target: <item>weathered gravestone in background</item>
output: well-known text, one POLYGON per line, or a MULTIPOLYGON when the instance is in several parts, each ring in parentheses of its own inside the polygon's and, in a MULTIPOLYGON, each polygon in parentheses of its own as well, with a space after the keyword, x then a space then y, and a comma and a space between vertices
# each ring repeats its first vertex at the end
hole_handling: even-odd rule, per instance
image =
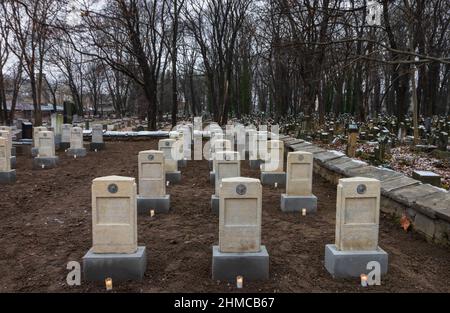
POLYGON ((139 172, 139 194, 137 198, 137 209, 140 214, 148 214, 150 209, 154 209, 157 213, 168 212, 170 208, 170 195, 166 195, 166 184, 164 162, 164 155, 163 151, 150 150, 146 151, 141 151, 138 156, 139 172))
POLYGON ((212 146, 210 150, 211 152, 210 158, 211 158, 210 162, 212 163, 212 171, 210 171, 210 182, 213 186, 215 183, 215 171, 216 173, 215 164, 216 164, 214 161, 216 154, 217 153, 225 151, 233 151, 230 141, 226 139, 215 139, 212 144, 212 146))
POLYGON ((279 140, 271 140, 267 142, 267 153, 265 157, 265 162, 260 165, 261 175, 261 183, 264 185, 272 185, 276 184, 279 186, 284 186, 286 182, 286 174, 284 171, 284 143, 279 140))
POLYGON ((37 134, 37 146, 39 153, 33 160, 33 166, 32 164, 34 170, 47 169, 55 168, 58 162, 58 158, 55 154, 55 142, 54 133, 51 131, 42 131, 37 134))
POLYGON ((308 152, 297 151, 288 153, 287 162, 286 189, 286 194, 281 194, 281 210, 284 212, 300 212, 304 209, 306 209, 306 213, 317 213, 317 197, 312 194, 313 166, 313 154, 308 152))
POLYGON ((220 201, 219 230, 219 246, 213 246, 212 277, 215 280, 228 281, 235 281, 237 276, 243 276, 245 280, 264 280, 269 278, 269 257, 266 247, 261 245, 262 187, 259 180, 250 178, 236 177, 222 179, 219 195, 220 201))
POLYGON ((215 186, 215 194, 211 196, 211 208, 214 215, 219 215, 219 194, 220 186, 222 179, 227 178, 236 177, 240 177, 240 157, 238 152, 230 151, 217 151, 215 154, 214 162, 215 176, 214 174, 215 186))
POLYGON ((97 151, 104 150, 105 148, 105 144, 103 138, 103 125, 99 124, 95 124, 93 125, 92 126, 92 136, 90 146, 90 150, 93 151, 97 151))
POLYGON ((2 127, 2 129, 0 129, 0 137, 5 138, 7 142, 8 148, 10 151, 10 161, 11 169, 16 169, 17 162, 16 160, 16 156, 13 155, 13 151, 15 151, 15 149, 13 149, 12 142, 12 138, 13 138, 11 129, 6 127, 2 127))
POLYGON ((70 146, 70 142, 72 125, 70 124, 64 124, 62 125, 61 136, 61 141, 59 147, 62 150, 67 150, 70 146))
POLYGON ((163 139, 159 141, 158 146, 158 150, 164 153, 164 160, 166 176, 166 181, 169 181, 171 183, 179 183, 181 180, 181 173, 178 169, 178 165, 177 156, 179 154, 177 150, 176 139, 163 139))
POLYGON ((8 142, 6 138, 0 137, 0 184, 11 184, 16 182, 16 171, 12 169, 11 168, 10 156, 11 152, 8 142))
POLYGON ((83 264, 84 278, 89 281, 103 281, 108 277, 118 281, 133 280, 142 280, 146 269, 146 247, 137 245, 137 220, 136 197, 136 184, 134 178, 115 176, 94 179, 92 185, 92 220, 93 246, 83 258, 83 264))
POLYGON ((38 138, 37 134, 41 131, 48 131, 47 127, 44 127, 40 126, 38 127, 34 127, 33 130, 33 147, 31 150, 32 157, 36 157, 39 153, 37 143, 37 138, 38 138))
POLYGON ((375 179, 360 177, 350 178, 340 179, 337 189, 336 230, 336 239, 335 244, 326 245, 325 250, 325 266, 328 271, 333 277, 340 278, 359 277, 367 272, 367 263, 375 261, 380 264, 381 275, 387 273, 388 263, 388 254, 378 246, 380 203, 380 181, 375 179))
POLYGON ((85 157, 87 154, 86 150, 83 145, 83 129, 80 127, 73 127, 71 130, 70 143, 70 147, 67 151, 67 155, 75 157, 85 157))

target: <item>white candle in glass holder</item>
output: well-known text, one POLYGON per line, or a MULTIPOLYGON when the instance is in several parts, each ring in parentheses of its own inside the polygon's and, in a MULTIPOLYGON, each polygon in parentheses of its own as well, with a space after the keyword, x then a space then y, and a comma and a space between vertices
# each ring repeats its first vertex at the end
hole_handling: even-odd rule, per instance
POLYGON ((306 216, 307 212, 306 208, 303 208, 302 211, 302 216, 306 216))
POLYGON ((362 274, 360 275, 361 281, 361 286, 363 287, 367 287, 368 285, 368 276, 366 274, 362 274))
POLYGON ((242 287, 243 289, 243 276, 237 276, 236 280, 237 288, 241 289, 242 287))
POLYGON ((111 291, 113 287, 112 282, 112 278, 106 278, 105 281, 106 290, 110 291, 110 289, 111 291))

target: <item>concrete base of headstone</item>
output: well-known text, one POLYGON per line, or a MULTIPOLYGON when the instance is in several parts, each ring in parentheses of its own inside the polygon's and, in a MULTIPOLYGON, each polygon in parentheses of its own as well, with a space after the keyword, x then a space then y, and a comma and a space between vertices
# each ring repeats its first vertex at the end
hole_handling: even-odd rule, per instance
POLYGON ((34 147, 32 148, 31 149, 31 155, 34 159, 35 156, 36 158, 39 153, 39 149, 34 147))
POLYGON ((138 214, 145 214, 149 215, 150 209, 154 209, 156 213, 168 213, 170 209, 170 195, 164 195, 166 196, 158 197, 149 197, 137 196, 137 210, 138 214))
POLYGON ((68 142, 60 142, 59 146, 59 150, 65 151, 70 148, 70 143, 68 142))
POLYGON ((97 143, 91 142, 90 145, 90 151, 100 151, 105 149, 105 145, 104 141, 103 143, 97 143))
POLYGON ((54 157, 37 157, 33 159, 32 166, 33 170, 42 170, 51 169, 56 167, 59 160, 60 159, 56 156, 54 157))
POLYGON ((166 172, 166 181, 169 181, 171 183, 180 183, 181 181, 181 172, 179 171, 175 172, 166 172))
POLYGON ((220 209, 219 208, 220 199, 219 196, 213 195, 211 197, 211 210, 213 214, 218 216, 219 214, 220 209))
POLYGON ((17 154, 16 146, 15 148, 14 145, 11 149, 11 156, 16 156, 17 154))
POLYGON ((260 176, 262 185, 268 185, 273 186, 276 182, 278 186, 285 186, 286 182, 286 173, 284 172, 278 173, 266 172, 262 172, 260 176))
POLYGON ((16 171, 14 170, 12 170, 8 172, 0 172, 0 184, 14 184, 16 181, 16 171))
POLYGON ((210 180, 210 184, 214 186, 215 184, 215 172, 212 172, 212 170, 209 174, 210 180))
POLYGON ((209 170, 212 171, 213 167, 213 160, 208 160, 208 162, 209 170))
POLYGON ((84 279, 87 281, 103 281, 107 278, 112 278, 113 282, 116 281, 142 280, 147 266, 146 246, 139 246, 137 251, 132 254, 103 254, 93 253, 91 248, 83 258, 83 269, 84 279))
POLYGON ((249 167, 252 169, 260 169, 260 166, 265 162, 262 160, 249 160, 249 167))
POLYGON ((17 167, 17 161, 16 156, 11 156, 10 162, 11 160, 10 166, 11 164, 11 169, 16 169, 17 167))
POLYGON ((80 157, 85 157, 87 154, 87 152, 85 148, 74 149, 70 148, 68 149, 67 150, 67 155, 71 157, 75 157, 73 156, 80 157))
POLYGON ((330 274, 335 278, 353 278, 360 277, 361 274, 368 274, 367 264, 372 261, 380 262, 381 270, 381 275, 386 274, 388 269, 388 254, 380 248, 374 251, 339 251, 334 244, 328 244, 325 248, 325 267, 330 274))
POLYGON ((257 281, 269 279, 269 255, 265 246, 261 246, 261 251, 254 253, 221 253, 218 246, 213 246, 212 271, 212 279, 221 281, 236 282, 236 276, 243 276, 244 281, 257 281))
POLYGON ((185 168, 187 165, 187 161, 186 159, 182 159, 177 161, 178 163, 178 168, 185 168))
POLYGON ((308 214, 317 213, 317 198, 315 195, 307 196, 289 196, 286 194, 281 194, 281 210, 284 212, 302 212, 302 209, 306 209, 306 213, 308 214))

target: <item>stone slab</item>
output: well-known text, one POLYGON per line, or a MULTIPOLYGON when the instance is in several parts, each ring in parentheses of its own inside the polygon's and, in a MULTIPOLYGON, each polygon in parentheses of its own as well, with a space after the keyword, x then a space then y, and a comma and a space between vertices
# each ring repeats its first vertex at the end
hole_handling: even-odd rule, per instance
POLYGON ((338 159, 344 156, 345 156, 345 154, 341 152, 337 151, 323 151, 325 152, 321 152, 314 154, 314 160, 316 160, 320 162, 320 163, 324 163, 331 160, 338 159))
POLYGON ((382 182, 381 183, 381 190, 383 194, 391 192, 397 189, 409 186, 412 186, 420 184, 420 182, 404 175, 396 177, 389 179, 387 179, 382 182))
POLYGON ((281 194, 281 211, 286 212, 302 212, 302 209, 306 209, 307 214, 317 213, 317 198, 315 195, 307 196, 289 196, 286 194, 281 194))
POLYGON ((247 281, 260 281, 269 279, 269 255, 265 246, 261 246, 261 251, 253 253, 221 253, 218 246, 213 246, 212 267, 212 279, 221 281, 236 282, 236 276, 243 276, 244 282, 247 281))
POLYGON ((142 215, 146 214, 149 215, 150 209, 154 209, 156 213, 168 213, 170 209, 170 195, 166 195, 162 197, 149 197, 137 196, 137 210, 138 214, 142 214, 142 215))
POLYGON ((276 182, 278 187, 282 187, 286 185, 286 173, 284 172, 279 173, 265 172, 261 172, 260 179, 261 177, 261 183, 264 185, 273 186, 276 182))
POLYGON ((97 143, 91 142, 90 145, 90 151, 99 151, 104 150, 106 146, 104 142, 102 143, 97 143))
POLYGON ((312 146, 312 143, 308 142, 305 141, 305 142, 293 145, 289 145, 291 146, 289 147, 295 151, 303 151, 303 149, 309 146, 312 146))
POLYGON ((83 275, 85 280, 90 281, 103 281, 107 278, 112 278, 114 286, 114 281, 143 280, 147 265, 146 246, 139 246, 137 251, 132 254, 101 254, 93 253, 91 248, 83 258, 83 275))
POLYGON ((213 214, 219 216, 220 210, 220 200, 219 196, 213 195, 211 197, 211 210, 213 214))
POLYGON ((333 167, 335 171, 346 176, 350 176, 348 172, 354 169, 363 167, 367 167, 368 165, 367 163, 359 160, 351 159, 346 162, 334 165, 333 167))
POLYGON ((16 170, 10 170, 12 171, 4 172, 0 172, 0 184, 14 184, 16 181, 16 170))
POLYGON ((388 270, 388 254, 380 248, 374 251, 339 251, 334 244, 329 244, 325 246, 325 267, 330 274, 335 278, 359 278, 362 273, 368 274, 367 264, 372 261, 376 261, 380 263, 381 267, 381 275, 385 275, 388 270))
POLYGON ((290 146, 300 144, 306 142, 302 139, 297 139, 293 138, 295 139, 287 140, 284 141, 286 145, 290 146))
POLYGON ((433 218, 437 216, 438 217, 450 222, 450 216, 447 214, 450 213, 450 193, 443 191, 439 191, 429 195, 416 199, 412 207, 416 210, 428 216, 433 218))
POLYGON ((347 171, 348 176, 359 177, 373 178, 382 182, 389 179, 393 179, 394 178, 403 176, 403 174, 394 171, 389 169, 384 168, 380 168, 372 166, 365 166, 367 167, 363 167, 351 169, 347 171))
POLYGON ((57 166, 59 159, 56 155, 55 157, 36 157, 33 159, 32 166, 33 170, 45 170, 54 168, 57 166))
POLYGON ((301 151, 313 153, 312 154, 322 153, 320 152, 325 152, 326 150, 320 147, 312 145, 301 148, 301 151))
POLYGON ((169 181, 171 183, 180 183, 181 181, 181 172, 179 171, 175 172, 166 172, 165 177, 166 177, 166 181, 169 181))
POLYGON ((421 185, 409 186, 392 191, 394 192, 389 193, 389 197, 396 201, 406 205, 412 207, 415 202, 422 198, 426 197, 430 195, 438 192, 442 192, 442 189, 432 186, 428 184, 419 184, 421 185))
POLYGON ((440 175, 430 171, 419 171, 417 170, 412 172, 412 178, 416 179, 420 181, 425 184, 430 184, 439 187, 441 187, 441 177, 440 175))
POLYGON ((70 148, 68 149, 67 150, 67 155, 71 157, 75 157, 73 156, 80 157, 85 157, 87 154, 87 152, 85 148, 74 149, 70 148))

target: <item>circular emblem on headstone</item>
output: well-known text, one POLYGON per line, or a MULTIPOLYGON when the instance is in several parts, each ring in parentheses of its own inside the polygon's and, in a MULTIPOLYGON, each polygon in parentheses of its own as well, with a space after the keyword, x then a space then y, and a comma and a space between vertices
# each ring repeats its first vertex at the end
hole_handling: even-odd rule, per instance
POLYGON ((302 155, 298 155, 298 159, 299 161, 303 161, 304 160, 304 156, 302 155))
POLYGON ((240 184, 236 187, 236 193, 240 195, 245 195, 247 191, 247 187, 245 186, 246 185, 240 184))
POLYGON ((108 186, 108 190, 110 193, 114 193, 113 194, 118 192, 118 186, 115 184, 111 184, 108 186))
POLYGON ((150 155, 152 154, 148 155, 148 160, 153 161, 154 159, 154 155, 150 155))
POLYGON ((359 194, 363 194, 365 193, 367 189, 366 185, 362 184, 361 184, 357 186, 357 193, 359 194))
POLYGON ((170 145, 170 142, 166 142, 165 145, 168 146, 170 145))

